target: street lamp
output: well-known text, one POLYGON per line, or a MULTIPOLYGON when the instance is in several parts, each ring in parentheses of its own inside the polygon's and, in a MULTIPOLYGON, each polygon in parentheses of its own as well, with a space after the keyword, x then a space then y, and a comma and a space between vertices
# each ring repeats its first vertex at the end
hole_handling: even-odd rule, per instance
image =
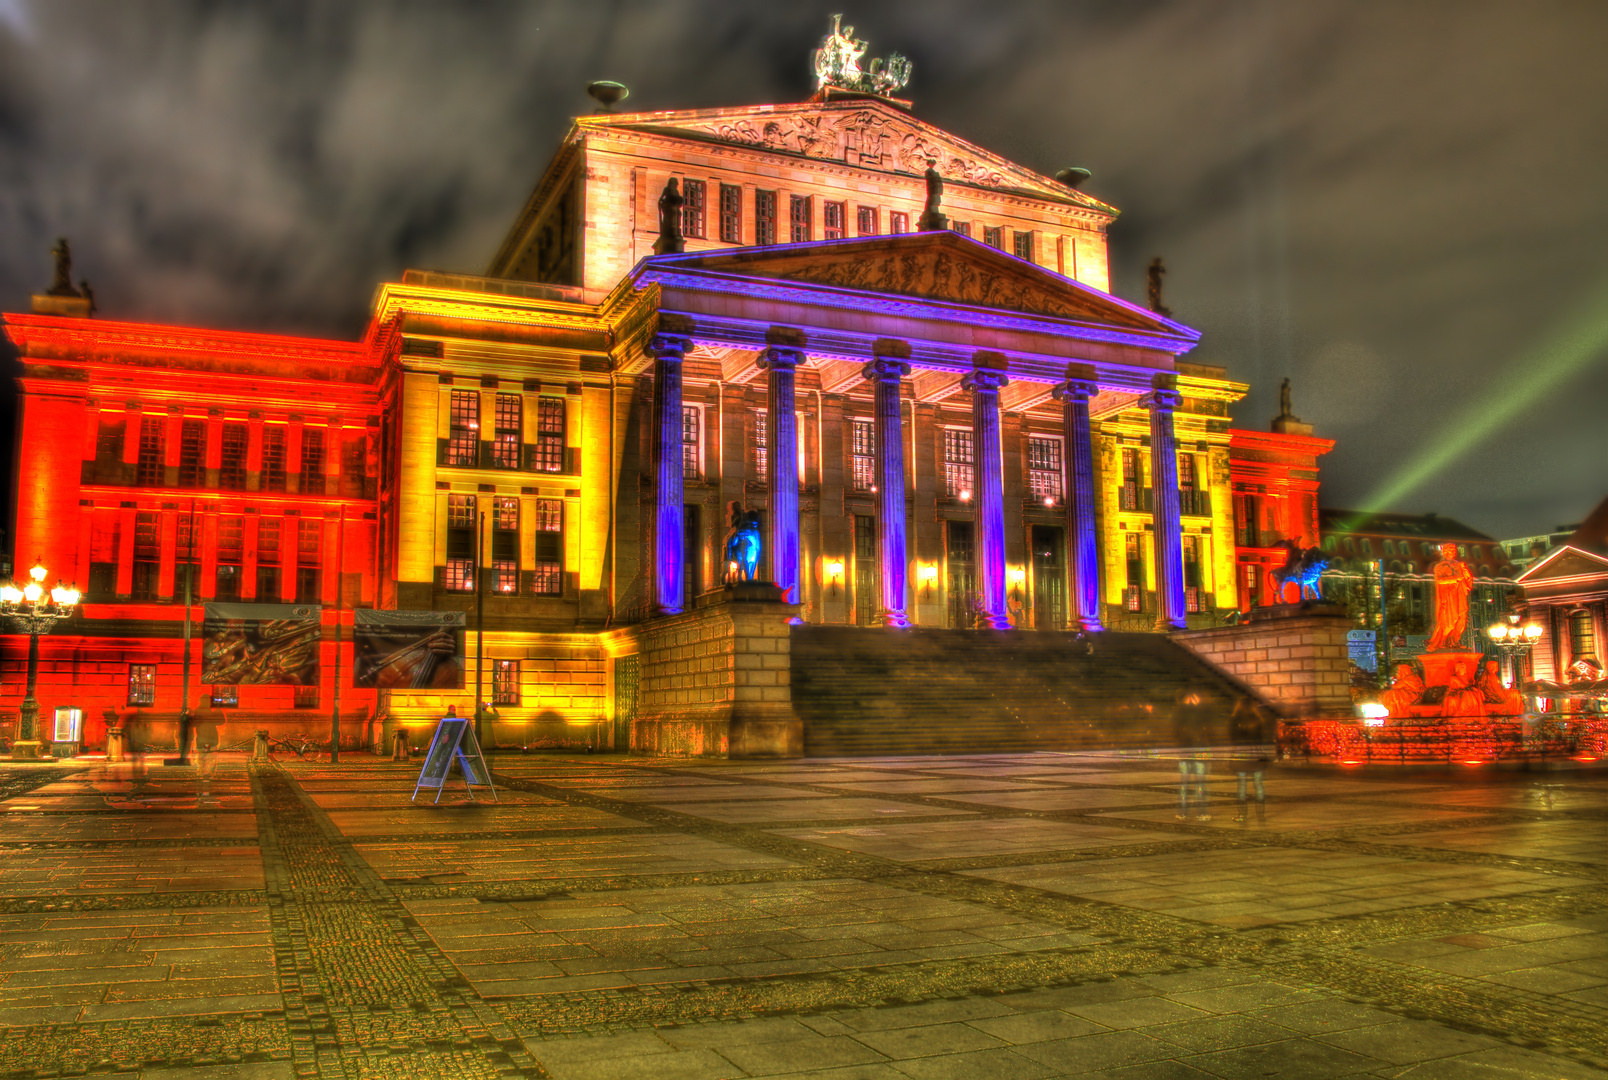
POLYGON ((13 744, 12 758, 35 759, 43 742, 38 737, 38 704, 35 694, 39 652, 39 635, 51 633, 56 622, 71 615, 81 597, 77 589, 59 582, 49 592, 47 600, 44 582, 49 573, 40 558, 29 571, 29 581, 20 589, 10 580, 0 586, 0 611, 14 632, 28 634, 30 639, 25 697, 21 705, 18 738, 13 744))
POLYGON ((1507 623, 1497 622, 1488 627, 1486 632, 1501 655, 1503 664, 1507 671, 1509 687, 1520 680, 1518 672, 1520 658, 1527 656, 1530 651, 1544 632, 1542 626, 1536 623, 1529 623, 1521 626, 1519 614, 1509 614, 1507 623))

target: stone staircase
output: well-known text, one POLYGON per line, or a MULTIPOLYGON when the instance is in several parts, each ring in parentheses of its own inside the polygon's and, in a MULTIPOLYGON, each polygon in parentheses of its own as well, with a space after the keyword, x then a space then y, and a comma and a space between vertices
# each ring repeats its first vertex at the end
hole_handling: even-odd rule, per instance
POLYGON ((1183 693, 1197 690, 1210 707, 1212 742, 1227 742, 1227 717, 1237 697, 1257 697, 1253 691, 1161 634, 1105 632, 1083 640, 1070 633, 799 625, 791 628, 791 681, 793 708, 803 723, 804 752, 810 756, 1028 751, 1177 746, 1173 707, 1183 693))

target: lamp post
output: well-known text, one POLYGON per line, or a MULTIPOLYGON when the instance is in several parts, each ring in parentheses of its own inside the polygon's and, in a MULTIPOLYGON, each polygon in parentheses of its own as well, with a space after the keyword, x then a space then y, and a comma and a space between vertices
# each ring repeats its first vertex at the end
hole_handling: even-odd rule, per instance
POLYGON ((1487 634, 1500 653, 1507 680, 1507 686, 1511 687, 1520 681, 1519 670, 1522 658, 1526 657, 1544 632, 1542 626, 1536 623, 1529 623, 1521 626, 1519 614, 1508 614, 1507 623, 1497 622, 1487 628, 1487 634))
POLYGON ((48 572, 40 558, 29 572, 29 582, 21 589, 9 581, 0 586, 0 615, 4 615, 15 632, 28 634, 30 639, 25 697, 21 705, 18 738, 13 744, 12 755, 13 759, 35 759, 43 742, 38 737, 38 703, 35 696, 39 651, 39 635, 51 633, 56 622, 71 615, 81 596, 76 589, 58 582, 49 592, 47 600, 44 584, 48 572))

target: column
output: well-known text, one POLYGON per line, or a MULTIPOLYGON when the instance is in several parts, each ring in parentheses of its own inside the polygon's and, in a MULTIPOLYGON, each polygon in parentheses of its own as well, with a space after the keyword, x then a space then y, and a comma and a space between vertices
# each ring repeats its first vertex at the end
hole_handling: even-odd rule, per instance
POLYGON ((136 465, 139 458, 142 414, 142 405, 132 402, 127 405, 122 461, 125 465, 136 465))
POLYGON ((799 349, 769 345, 761 355, 757 364, 769 372, 768 391, 768 475, 770 531, 770 561, 772 577, 790 603, 800 603, 800 538, 798 460, 798 437, 795 408, 795 370, 804 357, 799 349))
POLYGON ((863 368, 863 376, 875 385, 875 446, 880 519, 879 540, 880 572, 884 620, 887 626, 906 627, 910 625, 906 612, 907 566, 905 475, 900 380, 910 372, 910 366, 896 357, 900 349, 908 356, 908 346, 901 342, 878 341, 874 345, 875 358, 863 368))
POLYGON ((1152 392, 1142 397, 1139 403, 1151 411, 1151 462, 1153 502, 1153 534, 1156 560, 1157 604, 1156 630, 1162 632, 1186 627, 1180 512, 1173 413, 1183 400, 1174 387, 1176 377, 1167 373, 1155 375, 1152 392))
POLYGON ((304 421, 300 414, 291 414, 286 430, 286 493, 299 493, 301 489, 302 449, 304 421))
POLYGON ((261 411, 252 410, 248 415, 248 439, 246 461, 246 491, 261 491, 261 484, 263 463, 264 421, 261 411))
POLYGON ((205 433, 204 476, 204 486, 209 489, 217 489, 220 481, 223 410, 217 407, 208 408, 205 433))
POLYGON ((999 390, 1009 382, 1003 371, 980 369, 967 376, 961 385, 973 394, 973 426, 975 466, 977 479, 977 539, 983 614, 988 626, 998 630, 1010 629, 1007 611, 1006 552, 1004 515, 999 390))
POLYGON ((168 406, 165 433, 164 458, 164 487, 177 487, 182 444, 183 414, 182 406, 168 406))
POLYGON ((1065 504, 1072 616, 1084 632, 1102 631, 1099 556, 1095 515, 1096 509, 1090 400, 1098 391, 1093 368, 1087 365, 1068 365, 1068 381, 1055 388, 1055 396, 1063 403, 1065 444, 1069 487, 1065 504))
POLYGON ((647 350, 655 357, 654 397, 655 417, 654 464, 656 471, 653 566, 655 603, 659 614, 676 614, 683 610, 684 518, 683 500, 682 427, 682 361, 691 341, 684 337, 657 333, 650 342, 647 350))

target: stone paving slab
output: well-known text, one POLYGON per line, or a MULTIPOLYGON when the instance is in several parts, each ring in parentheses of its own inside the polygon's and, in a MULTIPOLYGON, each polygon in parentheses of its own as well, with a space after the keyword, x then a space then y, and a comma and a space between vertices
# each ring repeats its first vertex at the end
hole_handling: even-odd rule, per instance
POLYGON ((1127 830, 1105 826, 1018 819, 977 821, 966 819, 952 822, 892 822, 872 826, 794 830, 781 830, 782 835, 904 862, 959 858, 1134 843, 1173 838, 1171 834, 1127 830))

